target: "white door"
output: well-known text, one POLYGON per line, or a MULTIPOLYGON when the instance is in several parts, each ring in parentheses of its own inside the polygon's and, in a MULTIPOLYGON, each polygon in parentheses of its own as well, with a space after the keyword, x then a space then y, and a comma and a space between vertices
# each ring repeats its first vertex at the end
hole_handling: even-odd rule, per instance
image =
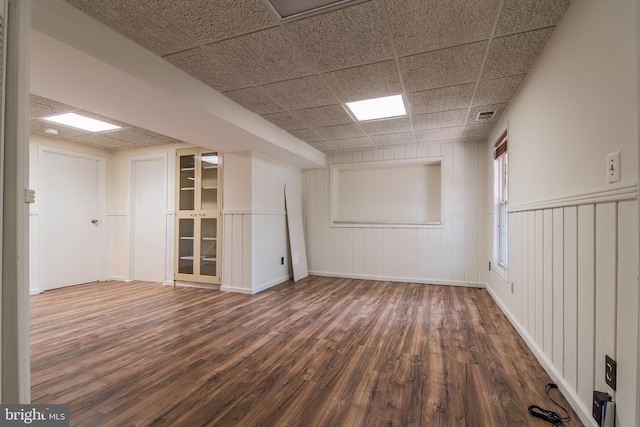
POLYGON ((138 280, 164 282, 165 278, 166 250, 166 184, 165 158, 139 161, 133 161, 132 172, 133 198, 132 202, 133 220, 133 279, 138 280))
POLYGON ((99 196, 100 168, 98 159, 79 157, 65 153, 41 151, 41 179, 40 183, 41 201, 40 210, 41 220, 40 237, 41 235, 40 274, 43 290, 100 280, 100 269, 101 221, 99 196))

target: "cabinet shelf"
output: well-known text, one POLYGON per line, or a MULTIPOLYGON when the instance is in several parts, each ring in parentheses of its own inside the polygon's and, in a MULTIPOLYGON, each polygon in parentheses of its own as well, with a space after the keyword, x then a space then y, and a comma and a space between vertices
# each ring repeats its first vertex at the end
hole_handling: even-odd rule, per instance
POLYGON ((221 246, 218 238, 222 235, 220 214, 221 198, 220 164, 216 164, 219 154, 203 148, 188 148, 176 151, 176 232, 175 239, 176 245, 174 277, 177 280, 215 284, 220 283, 220 268, 221 246))

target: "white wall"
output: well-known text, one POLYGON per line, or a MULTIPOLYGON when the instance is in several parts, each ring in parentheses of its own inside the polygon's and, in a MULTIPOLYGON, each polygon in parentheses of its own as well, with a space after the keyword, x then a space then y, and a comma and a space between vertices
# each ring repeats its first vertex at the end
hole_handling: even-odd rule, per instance
MULTIPOLYGON (((492 146, 508 125, 509 177, 509 270, 506 279, 493 271, 486 276, 489 290, 546 369, 558 383, 586 425, 594 425, 591 415, 591 397, 594 390, 611 392, 617 403, 617 426, 638 426, 638 212, 637 191, 638 169, 638 117, 635 0, 600 1, 583 0, 573 2, 524 84, 494 129, 485 148, 486 170, 493 169, 492 146), (606 184, 605 155, 618 150, 622 153, 622 181, 615 184, 606 184), (604 382, 604 361, 606 353, 618 361, 617 391, 611 390, 604 382)), ((485 220, 486 236, 493 235, 493 213, 489 210, 485 220)), ((485 263, 490 261, 493 250, 491 239, 487 239, 485 263)), ((487 205, 493 204, 489 191, 487 205)), ((494 188, 491 176, 488 188, 494 188)))
POLYGON ((177 149, 191 147, 187 144, 168 144, 164 145, 135 149, 114 151, 108 164, 107 171, 107 255, 107 266, 108 278, 114 280, 133 280, 132 261, 132 244, 130 236, 132 224, 131 200, 132 182, 132 162, 142 161, 152 159, 162 159, 166 166, 166 177, 157 177, 166 181, 166 206, 164 212, 166 219, 166 226, 164 242, 166 257, 164 265, 158 267, 164 270, 164 283, 173 283, 173 259, 175 212, 175 153, 177 149))
POLYGON ((482 271, 487 265, 478 261, 485 256, 480 256, 478 249, 483 233, 478 225, 484 211, 484 180, 480 179, 484 166, 478 156, 480 146, 475 142, 434 144, 392 149, 343 152, 331 155, 328 160, 329 166, 323 169, 306 170, 304 177, 304 212, 310 274, 428 283, 481 286, 484 276, 482 271), (330 164, 387 161, 416 158, 442 159, 442 226, 426 227, 401 226, 361 227, 330 227, 330 164))
POLYGON ((223 251, 222 290, 249 293, 255 293, 290 279, 290 261, 284 200, 284 189, 285 185, 301 197, 302 185, 302 173, 300 169, 283 164, 258 153, 247 152, 244 153, 225 154, 223 169, 224 194, 223 211, 223 251), (284 266, 280 263, 283 256, 285 260, 284 266))

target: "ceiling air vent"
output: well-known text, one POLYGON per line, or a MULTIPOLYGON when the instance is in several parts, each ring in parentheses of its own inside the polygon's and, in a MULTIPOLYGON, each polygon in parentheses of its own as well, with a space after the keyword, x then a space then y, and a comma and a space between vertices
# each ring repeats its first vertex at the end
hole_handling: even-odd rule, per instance
POLYGON ((476 116, 475 121, 488 121, 494 118, 495 114, 496 114, 496 110, 491 110, 493 111, 482 111, 478 112, 476 116))
POLYGON ((277 15, 283 20, 289 20, 331 9, 333 9, 344 6, 348 3, 357 3, 357 0, 265 0, 268 5, 270 5, 277 15))

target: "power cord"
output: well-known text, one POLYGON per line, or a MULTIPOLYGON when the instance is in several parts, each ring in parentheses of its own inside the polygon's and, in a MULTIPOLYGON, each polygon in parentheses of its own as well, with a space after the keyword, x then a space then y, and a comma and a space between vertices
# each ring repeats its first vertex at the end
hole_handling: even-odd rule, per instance
POLYGON ((555 400, 551 396, 549 392, 552 389, 558 389, 557 385, 553 383, 548 383, 545 387, 545 392, 548 398, 557 406, 562 409, 566 416, 564 417, 558 412, 548 410, 536 405, 530 405, 528 408, 528 412, 533 416, 539 418, 552 424, 556 426, 560 424, 564 421, 568 421, 570 418, 569 412, 561 405, 555 400))

